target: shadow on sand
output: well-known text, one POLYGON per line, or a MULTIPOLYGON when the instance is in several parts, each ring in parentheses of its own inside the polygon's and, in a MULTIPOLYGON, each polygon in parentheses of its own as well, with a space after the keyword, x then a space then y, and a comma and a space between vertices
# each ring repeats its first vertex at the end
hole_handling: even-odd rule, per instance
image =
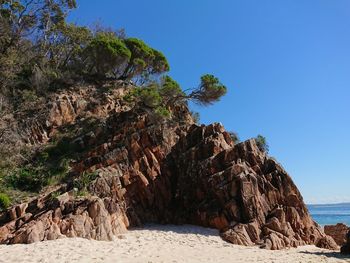
POLYGON ((216 229, 207 228, 193 225, 189 225, 185 224, 183 225, 179 225, 163 224, 165 225, 157 224, 145 224, 143 227, 130 229, 130 231, 137 230, 161 231, 164 232, 172 232, 180 234, 197 234, 207 236, 218 236, 220 232, 216 229))
POLYGON ((324 256, 330 258, 334 258, 346 260, 346 259, 350 261, 350 255, 344 255, 339 253, 341 252, 334 252, 330 251, 330 252, 317 251, 313 252, 309 251, 301 251, 298 253, 301 253, 311 255, 324 256))

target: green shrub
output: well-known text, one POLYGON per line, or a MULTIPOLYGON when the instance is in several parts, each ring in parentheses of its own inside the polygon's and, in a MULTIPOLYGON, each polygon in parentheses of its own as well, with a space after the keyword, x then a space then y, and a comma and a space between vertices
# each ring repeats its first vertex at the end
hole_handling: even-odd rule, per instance
POLYGON ((155 109, 155 113, 160 117, 165 118, 170 118, 171 116, 171 115, 170 111, 166 108, 162 106, 160 106, 155 109))
POLYGON ((47 157, 47 159, 55 159, 58 157, 63 157, 68 156, 75 152, 79 150, 77 145, 72 143, 72 138, 68 137, 63 137, 53 145, 46 148, 44 152, 42 153, 41 154, 43 158, 47 157))
POLYGON ((155 108, 159 106, 162 102, 162 98, 159 92, 159 91, 155 85, 150 86, 142 88, 137 87, 132 89, 124 98, 127 102, 134 102, 143 104, 143 105, 151 108, 155 108))
POLYGON ((229 134, 234 144, 237 144, 240 140, 238 134, 235 132, 231 131, 230 133, 229 131, 229 134))
POLYGON ((182 102, 186 95, 182 90, 179 84, 169 76, 164 76, 161 80, 159 87, 159 92, 162 97, 164 104, 169 106, 175 104, 179 102, 182 102))
POLYGON ((269 152, 269 146, 265 137, 261 135, 258 135, 255 139, 257 145, 260 150, 267 153, 269 152))
POLYGON ((75 180, 74 183, 74 187, 78 189, 80 193, 81 192, 86 192, 88 187, 90 183, 98 177, 98 173, 96 172, 83 172, 80 176, 80 177, 75 180))
POLYGON ((51 193, 49 198, 50 198, 51 201, 53 201, 57 199, 61 194, 61 193, 62 192, 59 191, 51 193))
POLYGON ((54 160, 46 165, 44 173, 48 175, 46 182, 47 185, 53 185, 64 182, 66 180, 70 170, 70 165, 69 167, 70 160, 65 158, 58 160, 54 160))
POLYGON ((39 170, 32 168, 24 167, 26 168, 21 168, 5 178, 7 185, 16 189, 35 192, 40 190, 43 186, 47 184, 47 180, 46 179, 39 170))
POLYGON ((10 198, 5 194, 4 193, 0 193, 0 210, 3 210, 8 208, 11 204, 10 198))
POLYGON ((194 122, 194 123, 199 124, 200 124, 200 116, 199 112, 191 111, 190 114, 191 115, 194 122))

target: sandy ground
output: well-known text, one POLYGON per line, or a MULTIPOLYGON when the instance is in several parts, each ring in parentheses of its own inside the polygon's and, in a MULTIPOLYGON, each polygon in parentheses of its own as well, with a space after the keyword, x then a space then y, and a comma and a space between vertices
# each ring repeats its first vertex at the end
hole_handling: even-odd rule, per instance
POLYGON ((132 230, 125 234, 117 237, 115 241, 109 242, 89 240, 79 238, 65 239, 35 243, 28 245, 0 245, 0 262, 24 262, 28 263, 33 262, 47 262, 49 263, 60 262, 137 262, 147 263, 152 262, 168 262, 172 263, 179 262, 236 262, 279 262, 283 263, 292 262, 350 262, 350 257, 346 258, 334 252, 317 248, 313 246, 306 246, 295 249, 288 249, 280 251, 272 251, 260 249, 256 247, 248 247, 233 245, 226 242, 221 239, 216 230, 187 225, 183 226, 174 226, 170 225, 164 226, 152 225, 142 229, 132 230))

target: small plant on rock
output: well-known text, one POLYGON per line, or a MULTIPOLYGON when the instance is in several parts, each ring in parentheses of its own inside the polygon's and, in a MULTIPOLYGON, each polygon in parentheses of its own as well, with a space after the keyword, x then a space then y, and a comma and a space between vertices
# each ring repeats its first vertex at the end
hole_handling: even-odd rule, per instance
POLYGON ((11 204, 10 198, 5 194, 4 193, 0 193, 0 211, 8 208, 11 204))
POLYGON ((258 135, 255 139, 257 145, 260 150, 267 153, 269 152, 269 146, 265 137, 261 135, 258 135))
POLYGON ((87 192, 87 189, 90 183, 98 177, 98 173, 96 172, 83 172, 80 176, 80 177, 75 180, 74 183, 74 187, 77 188, 79 193, 84 193, 84 196, 87 192))
POLYGON ((236 132, 230 131, 229 134, 234 144, 236 144, 240 142, 240 140, 238 134, 236 132))
POLYGON ((45 176, 39 170, 29 167, 23 167, 25 168, 20 168, 18 169, 13 173, 5 178, 7 185, 15 189, 18 189, 24 191, 28 191, 35 192, 39 191, 42 187, 46 185, 47 183, 45 176))

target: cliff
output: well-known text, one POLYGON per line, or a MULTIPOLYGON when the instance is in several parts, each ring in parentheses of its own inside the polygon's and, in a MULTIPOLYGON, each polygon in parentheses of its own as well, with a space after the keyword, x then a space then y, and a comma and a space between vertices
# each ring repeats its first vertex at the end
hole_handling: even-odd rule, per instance
POLYGON ((259 244, 262 248, 275 249, 311 244, 333 249, 338 248, 331 237, 326 236, 318 225, 310 217, 301 195, 291 178, 278 162, 259 149, 253 139, 234 145, 230 136, 221 124, 215 123, 207 126, 194 124, 186 105, 177 106, 172 111, 173 119, 166 121, 158 121, 152 114, 124 104, 121 98, 128 86, 124 85, 112 91, 101 92, 93 88, 76 90, 65 94, 59 94, 53 98, 45 118, 39 120, 27 127, 24 139, 25 143, 44 144, 55 134, 65 127, 79 126, 79 132, 69 137, 69 145, 76 151, 70 162, 70 171, 67 179, 64 183, 48 188, 39 196, 30 201, 12 207, 0 215, 0 244, 29 243, 66 237, 80 237, 101 240, 110 240, 119 233, 123 233, 129 228, 150 222, 166 224, 192 224, 219 229, 223 239, 235 244, 246 245, 259 244), (87 117, 97 118, 97 125, 91 126, 87 131, 81 127, 87 117), (88 193, 80 195, 77 188, 77 181, 81 185, 83 180, 88 193), (95 175, 85 180, 91 174, 95 175))

